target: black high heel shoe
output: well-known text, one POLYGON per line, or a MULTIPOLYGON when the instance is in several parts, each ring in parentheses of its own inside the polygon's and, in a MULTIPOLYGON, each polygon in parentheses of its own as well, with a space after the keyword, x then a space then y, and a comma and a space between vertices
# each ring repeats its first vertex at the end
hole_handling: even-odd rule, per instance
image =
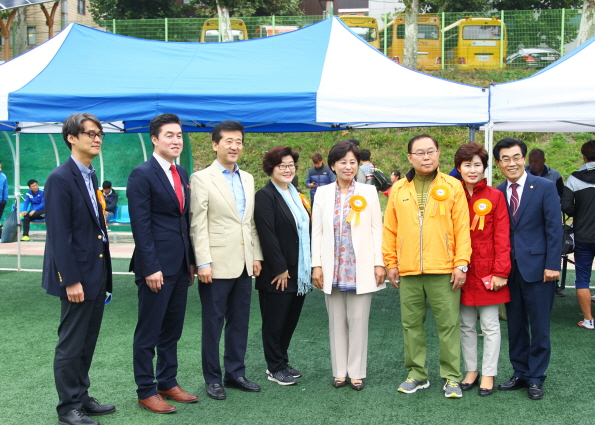
POLYGON ((465 383, 461 382, 460 385, 461 390, 464 391, 468 391, 474 388, 479 382, 479 373, 473 383, 465 383))

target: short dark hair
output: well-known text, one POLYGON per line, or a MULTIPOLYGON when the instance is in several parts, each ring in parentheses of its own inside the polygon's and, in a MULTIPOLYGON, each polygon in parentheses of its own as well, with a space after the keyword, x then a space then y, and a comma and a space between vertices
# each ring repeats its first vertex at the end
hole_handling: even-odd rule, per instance
POLYGON ((30 179, 27 183, 28 188, 29 187, 33 184, 36 183, 38 184, 38 181, 34 179, 30 179))
POLYGON ((158 138, 162 127, 167 124, 177 124, 182 126, 180 119, 177 115, 169 113, 166 113, 158 115, 151 120, 149 128, 149 132, 150 136, 158 138))
POLYGON ((438 148, 439 150, 439 145, 437 140, 433 137, 427 134, 422 134, 417 136, 416 136, 409 140, 408 145, 408 153, 412 155, 412 147, 415 141, 419 140, 423 138, 428 138, 432 140, 437 150, 438 148))
POLYGON ((317 163, 322 161, 323 159, 322 155, 319 153, 314 153, 311 158, 314 163, 317 163))
POLYGON ((515 138, 506 138, 501 140, 494 146, 493 151, 494 158, 498 161, 500 161, 500 153, 501 149, 505 149, 510 148, 515 146, 519 146, 521 150, 523 158, 527 153, 527 147, 525 143, 519 139, 515 138))
POLYGON ((590 162, 595 161, 595 140, 591 140, 589 141, 584 143, 581 148, 581 154, 585 156, 586 157, 588 162, 590 162))
POLYGON ((361 154, 358 146, 349 141, 340 141, 333 146, 329 152, 327 162, 327 166, 331 167, 338 161, 345 157, 349 151, 353 153, 359 163, 361 160, 361 154))
POLYGON ((366 149, 362 149, 361 151, 360 149, 361 159, 363 161, 370 161, 371 159, 371 153, 370 151, 366 149))
POLYGON ((396 169, 391 172, 391 173, 396 176, 400 178, 401 176, 401 172, 397 169, 396 169))
POLYGON ((532 149, 529 153, 529 157, 530 156, 533 154, 538 154, 540 157, 545 158, 545 153, 542 149, 534 148, 536 149, 532 149))
POLYGON ((356 139, 352 138, 353 139, 348 139, 347 141, 354 144, 359 147, 360 145, 360 141, 356 139))
POLYGON ((454 158, 455 168, 459 169, 462 163, 466 161, 471 161, 475 155, 479 156, 484 167, 486 170, 488 166, 488 160, 489 156, 487 152, 481 144, 474 142, 462 144, 456 152, 454 158))
POLYGON ((77 136, 84 131, 84 127, 83 122, 89 120, 96 124, 100 131, 103 131, 103 127, 97 117, 92 114, 88 113, 72 113, 64 122, 62 128, 62 135, 65 142, 70 151, 72 148, 71 144, 68 140, 69 135, 77 136))
POLYGON ((267 151, 264 156, 263 161, 262 167, 265 173, 270 177, 273 171, 273 170, 277 165, 281 164, 283 158, 287 156, 292 156, 297 171, 297 163, 299 159, 299 154, 289 146, 275 146, 267 151))
POLYGON ((222 131, 241 131, 243 140, 245 133, 244 126, 240 123, 236 121, 231 120, 227 120, 219 123, 214 128, 212 134, 212 141, 218 144, 222 137, 222 131))
POLYGON ((102 184, 102 188, 105 189, 110 189, 112 188, 112 184, 111 182, 106 180, 102 184))

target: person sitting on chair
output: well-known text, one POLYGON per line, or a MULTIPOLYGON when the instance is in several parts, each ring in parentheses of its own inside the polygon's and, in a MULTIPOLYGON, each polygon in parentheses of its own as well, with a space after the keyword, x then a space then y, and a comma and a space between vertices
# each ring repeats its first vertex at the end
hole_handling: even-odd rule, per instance
POLYGON ((45 208, 43 192, 39 187, 37 180, 32 179, 27 182, 27 184, 30 190, 25 194, 25 201, 21 213, 21 217, 23 217, 23 235, 20 241, 29 241, 29 230, 31 221, 45 218, 44 208, 45 208))

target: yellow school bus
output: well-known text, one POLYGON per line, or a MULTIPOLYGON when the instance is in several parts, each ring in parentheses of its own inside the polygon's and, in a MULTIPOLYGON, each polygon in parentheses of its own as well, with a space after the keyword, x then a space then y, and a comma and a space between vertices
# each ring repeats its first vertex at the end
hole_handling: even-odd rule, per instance
MULTIPOLYGON (((439 15, 427 14, 418 14, 418 46, 417 57, 418 69, 435 70, 441 68, 441 27, 439 15)), ((386 29, 387 45, 386 55, 398 63, 402 63, 404 54, 405 36, 405 15, 401 14, 388 24, 386 29)), ((380 48, 384 50, 384 28, 380 32, 380 48)))
POLYGON ((339 18, 354 32, 361 38, 377 49, 381 48, 380 47, 378 36, 378 24, 375 18, 366 16, 350 15, 344 15, 339 18))
MULTIPOLYGON (((219 42, 219 22, 218 18, 213 18, 205 21, 202 29, 200 42, 219 42)), ((249 38, 246 26, 243 20, 234 18, 230 18, 233 40, 234 41, 246 40, 249 38)))
POLYGON ((503 61, 506 56, 507 44, 506 28, 503 22, 497 18, 480 18, 466 17, 444 28, 446 63, 452 65, 461 70, 468 70, 476 68, 493 69, 504 67, 503 61))

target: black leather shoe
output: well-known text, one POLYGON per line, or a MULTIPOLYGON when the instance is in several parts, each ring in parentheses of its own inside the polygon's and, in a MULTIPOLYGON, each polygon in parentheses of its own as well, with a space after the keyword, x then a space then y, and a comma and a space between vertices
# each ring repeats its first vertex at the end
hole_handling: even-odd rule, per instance
POLYGON ((64 415, 60 415, 58 419, 58 425, 100 425, 100 423, 88 417, 86 413, 81 410, 73 409, 64 415))
POLYGON ((248 392, 260 392, 261 388, 259 385, 248 380, 244 377, 239 377, 234 380, 226 380, 223 385, 227 388, 236 388, 248 392))
POLYGON ((527 382, 515 376, 513 376, 510 380, 504 383, 498 385, 498 389, 506 391, 511 390, 518 390, 518 389, 527 387, 527 382))
POLYGON ((494 392, 494 388, 489 389, 483 388, 479 387, 481 388, 478 388, 478 395, 483 397, 486 396, 492 395, 494 392))
POLYGON ((542 388, 542 385, 535 383, 530 383, 528 387, 528 397, 533 400, 539 400, 543 398, 544 394, 544 392, 542 388))
POLYGON ((335 378, 332 382, 332 386, 335 388, 340 388, 346 386, 347 382, 347 380, 346 379, 340 380, 335 378))
POLYGON ((226 399, 226 392, 222 385, 217 383, 207 383, 206 386, 206 391, 208 396, 213 399, 218 400, 222 400, 226 399))
POLYGON ((472 389, 478 384, 479 380, 479 373, 476 377, 476 379, 471 383, 465 383, 461 382, 460 385, 461 390, 464 391, 468 391, 472 389))
POLYGON ((113 405, 103 405, 98 402, 96 398, 90 398, 89 402, 83 406, 83 409, 87 415, 97 416, 110 414, 116 411, 116 407, 113 405))

